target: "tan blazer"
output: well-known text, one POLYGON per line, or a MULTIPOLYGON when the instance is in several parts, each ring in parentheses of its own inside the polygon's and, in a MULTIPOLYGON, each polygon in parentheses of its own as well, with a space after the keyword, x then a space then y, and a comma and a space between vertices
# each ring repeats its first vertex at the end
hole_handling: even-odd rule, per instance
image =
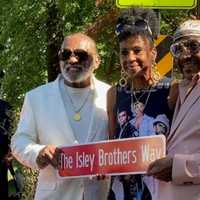
POLYGON ((187 91, 190 85, 183 81, 179 86, 179 97, 176 106, 171 129, 170 133, 167 140, 167 155, 174 156, 172 174, 172 182, 169 183, 161 182, 158 183, 157 191, 157 195, 156 199, 163 200, 195 200, 200 199, 200 81, 192 90, 187 97, 187 91))

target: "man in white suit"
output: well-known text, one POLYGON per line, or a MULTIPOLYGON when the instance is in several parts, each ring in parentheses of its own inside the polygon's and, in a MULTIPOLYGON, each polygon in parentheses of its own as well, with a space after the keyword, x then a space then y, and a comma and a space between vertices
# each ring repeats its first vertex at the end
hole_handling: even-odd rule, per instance
POLYGON ((58 146, 68 146, 76 144, 82 144, 107 139, 108 135, 107 125, 106 104, 106 93, 109 88, 108 84, 98 81, 93 75, 93 71, 98 68, 100 61, 97 51, 95 42, 89 37, 81 33, 76 33, 69 36, 65 37, 59 54, 61 73, 55 81, 41 86, 28 92, 25 97, 20 119, 16 133, 12 138, 11 146, 13 155, 23 164, 34 169, 39 169, 39 174, 35 197, 36 200, 84 200, 102 200, 106 199, 109 185, 109 179, 99 180, 86 178, 70 179, 58 179, 57 172, 59 152, 58 146))
POLYGON ((200 20, 188 20, 182 24, 177 30, 174 37, 174 43, 171 47, 171 51, 175 59, 175 60, 183 75, 183 79, 178 86, 178 97, 170 133, 167 139, 167 155, 164 159, 157 160, 149 166, 148 174, 153 176, 159 180, 157 190, 157 200, 200 200, 200 20))

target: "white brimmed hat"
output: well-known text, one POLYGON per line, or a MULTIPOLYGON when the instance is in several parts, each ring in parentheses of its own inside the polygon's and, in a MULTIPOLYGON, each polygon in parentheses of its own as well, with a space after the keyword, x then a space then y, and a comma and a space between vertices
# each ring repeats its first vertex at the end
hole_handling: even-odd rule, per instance
POLYGON ((178 27, 174 35, 174 41, 175 41, 183 37, 188 36, 200 36, 200 20, 187 20, 178 27))

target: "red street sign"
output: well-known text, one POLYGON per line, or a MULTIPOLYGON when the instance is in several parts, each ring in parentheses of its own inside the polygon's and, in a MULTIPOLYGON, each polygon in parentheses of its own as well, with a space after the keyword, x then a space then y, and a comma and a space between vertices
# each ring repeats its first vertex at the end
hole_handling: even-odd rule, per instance
POLYGON ((106 141, 95 143, 65 147, 61 148, 62 152, 60 157, 61 165, 58 171, 58 176, 67 178, 88 176, 100 174, 104 175, 135 174, 141 174, 145 173, 148 166, 151 162, 157 159, 165 156, 166 148, 166 143, 165 138, 162 134, 157 136, 152 136, 132 138, 125 139, 121 139, 106 141))

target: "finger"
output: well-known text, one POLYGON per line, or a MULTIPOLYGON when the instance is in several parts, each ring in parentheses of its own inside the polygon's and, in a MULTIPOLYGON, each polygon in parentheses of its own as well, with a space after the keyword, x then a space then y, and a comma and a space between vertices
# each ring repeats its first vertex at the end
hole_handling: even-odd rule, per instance
POLYGON ((48 150, 52 155, 56 153, 57 149, 58 148, 53 145, 49 145, 48 148, 48 150))
POLYGON ((161 160, 159 159, 160 160, 156 160, 150 163, 148 167, 147 172, 148 172, 157 167, 161 165, 161 160))
POLYGON ((147 175, 151 176, 156 174, 160 172, 161 170, 159 166, 153 166, 152 168, 148 170, 147 175))
POLYGON ((151 172, 155 165, 154 161, 153 163, 150 163, 147 169, 147 174, 149 174, 151 172))
POLYGON ((106 176, 104 175, 99 175, 98 178, 98 180, 104 180, 106 176))
POLYGON ((106 176, 103 174, 96 174, 97 181, 98 180, 104 180, 106 176))
POLYGON ((102 176, 100 174, 96 174, 96 179, 99 180, 100 180, 100 176, 102 176))
POLYGON ((165 171, 161 171, 163 172, 157 174, 156 177, 160 179, 166 179, 164 180, 168 179, 171 179, 172 175, 172 174, 171 170, 167 169, 165 171))
POLYGON ((153 175, 158 173, 164 170, 165 170, 166 166, 167 166, 166 163, 166 158, 162 158, 158 160, 157 160, 150 164, 148 169, 147 171, 147 175, 153 175))
POLYGON ((53 145, 48 145, 45 152, 47 157, 48 158, 50 163, 53 167, 57 168, 59 167, 60 159, 61 149, 58 148, 53 145))
POLYGON ((57 148, 56 153, 58 158, 59 164, 61 161, 61 154, 65 154, 65 152, 61 149, 57 148))
POLYGON ((54 167, 59 168, 61 165, 61 158, 60 160, 61 156, 62 150, 58 148, 57 149, 56 147, 55 152, 53 156, 53 161, 54 167))
POLYGON ((47 151, 46 150, 44 157, 48 159, 50 162, 53 158, 53 154, 51 152, 47 151))
POLYGON ((93 177, 95 176, 90 175, 89 178, 89 180, 93 180, 94 178, 93 177))
POLYGON ((154 175, 154 177, 158 179, 163 181, 167 181, 167 182, 172 180, 172 173, 171 169, 167 168, 169 169, 166 169, 161 172, 154 175))
POLYGON ((40 169, 41 168, 42 169, 46 167, 47 165, 48 167, 49 162, 46 158, 40 155, 40 156, 37 157, 36 161, 40 169))
POLYGON ((53 167, 57 169, 58 168, 58 164, 57 159, 53 158, 50 162, 50 163, 53 167))
POLYGON ((45 155, 49 162, 53 167, 57 168, 58 166, 57 158, 51 153, 50 152, 46 152, 46 154, 45 155))

